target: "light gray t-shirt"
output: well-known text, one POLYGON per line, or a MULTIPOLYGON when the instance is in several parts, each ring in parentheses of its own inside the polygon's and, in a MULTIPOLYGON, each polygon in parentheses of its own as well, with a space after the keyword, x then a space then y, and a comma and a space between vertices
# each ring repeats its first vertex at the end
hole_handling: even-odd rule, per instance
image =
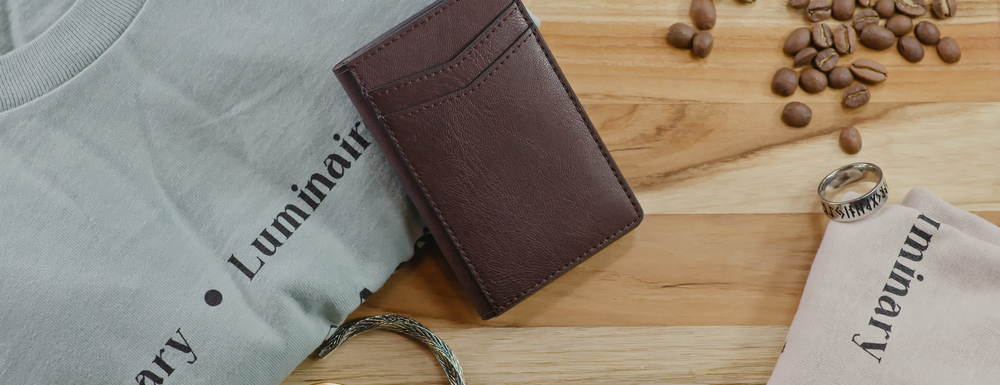
POLYGON ((277 384, 404 261, 410 257, 421 223, 331 70, 338 61, 426 5, 431 0, 299 1, 84 0, 47 2, 0 0, 0 260, 0 384, 277 384))

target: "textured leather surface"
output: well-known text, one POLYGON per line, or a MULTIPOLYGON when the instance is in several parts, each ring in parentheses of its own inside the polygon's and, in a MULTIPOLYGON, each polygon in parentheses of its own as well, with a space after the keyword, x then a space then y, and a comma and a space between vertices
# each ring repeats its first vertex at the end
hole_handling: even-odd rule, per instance
POLYGON ((420 101, 427 101, 457 90, 471 83, 477 76, 509 47, 528 27, 527 23, 513 3, 507 10, 465 50, 455 58, 448 62, 411 76, 406 77, 370 91, 369 95, 373 102, 383 113, 388 114, 412 106, 420 101))
POLYGON ((508 0, 458 0, 443 2, 425 12, 426 16, 415 19, 398 32, 380 39, 378 44, 369 48, 365 54, 355 58, 354 69, 362 83, 369 90, 448 61, 460 53, 505 9, 512 3, 508 0))
MULTIPOLYGON (((445 0, 428 10, 340 64, 335 71, 422 216, 483 319, 498 315, 638 225, 642 211, 621 175, 520 2, 507 1, 504 7, 477 1, 478 6, 462 8, 454 6, 474 0, 445 0), (466 47, 449 56, 439 52, 426 52, 437 60, 382 86, 366 87, 397 75, 382 75, 373 64, 414 68, 406 53, 416 50, 388 48, 399 42, 398 35, 420 36, 424 25, 433 25, 440 16, 457 10, 475 15, 453 16, 446 20, 479 20, 480 28, 462 27, 462 33, 472 32, 466 47)), ((428 34, 441 33, 439 29, 428 29, 428 34)), ((436 46, 425 46, 426 51, 434 51, 436 46)), ((430 39, 415 37, 412 42, 430 39)))

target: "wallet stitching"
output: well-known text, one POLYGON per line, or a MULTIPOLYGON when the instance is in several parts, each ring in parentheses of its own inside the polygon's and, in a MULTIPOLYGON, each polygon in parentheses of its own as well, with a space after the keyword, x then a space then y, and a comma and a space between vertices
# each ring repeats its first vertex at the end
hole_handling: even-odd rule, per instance
POLYGON ((396 36, 392 39, 384 43, 376 49, 357 59, 356 65, 360 65, 368 59, 375 55, 379 51, 387 47, 428 22, 435 17, 448 9, 448 8, 463 0, 455 0, 449 4, 442 7, 430 15, 429 15, 422 21, 396 36))
MULTIPOLYGON (((598 249, 604 246, 612 239, 617 237, 630 228, 636 225, 640 220, 638 204, 623 182, 623 178, 613 165, 606 148, 602 148, 599 144, 600 142, 594 129, 587 125, 595 142, 598 146, 608 165, 618 181, 620 186, 628 197, 636 216, 634 220, 622 228, 565 265, 561 268, 544 279, 539 281, 533 286, 523 291, 518 295, 502 304, 499 310, 503 311, 511 304, 516 303, 548 282, 555 277, 563 273, 582 259, 590 255, 598 249)), ((560 80, 567 95, 576 108, 582 120, 587 123, 586 115, 578 101, 574 97, 564 77, 559 75, 556 66, 553 62, 554 60, 549 51, 542 49, 550 65, 551 70, 555 73, 560 80)), ((535 38, 539 48, 544 48, 540 38, 536 33, 535 38)))
MULTIPOLYGON (((375 96, 381 96, 387 93, 399 90, 401 88, 417 82, 437 76, 447 71, 451 71, 461 66, 461 64, 470 58, 472 52, 477 51, 489 40, 492 35, 498 31, 515 12, 511 12, 501 20, 499 24, 494 27, 486 36, 468 51, 466 55, 458 62, 430 74, 425 75, 419 78, 409 80, 390 89, 376 91, 371 94, 375 96)), ((521 12, 519 8, 516 8, 518 15, 521 12)))
MULTIPOLYGON (((438 208, 415 168, 403 151, 399 151, 400 154, 410 171, 414 176, 423 193, 427 198, 433 210, 442 223, 449 236, 456 246, 464 262, 479 285, 488 301, 493 308, 497 308, 497 304, 492 295, 477 272, 444 216, 438 208)), ((482 86, 489 77, 496 73, 519 48, 526 42, 530 36, 525 36, 511 52, 506 55, 503 59, 478 85, 467 91, 452 98, 434 104, 434 105, 457 99, 472 92, 482 86)), ((399 143, 394 134, 391 127, 386 122, 384 125, 396 148, 400 148, 399 143)), ((374 102, 369 95, 365 94, 369 101, 374 107, 374 102)), ((404 115, 400 118, 411 115, 417 111, 404 115)), ((423 109, 431 107, 428 106, 423 109)))
MULTIPOLYGON (((512 303, 516 303, 521 300, 529 293, 533 292, 555 277, 565 272, 568 268, 607 244, 610 240, 617 237, 637 224, 641 218, 639 212, 638 203, 625 186, 622 175, 615 169, 606 149, 600 146, 595 130, 587 124, 593 138, 622 189, 628 197, 637 218, 600 242, 547 277, 539 281, 533 286, 523 291, 513 298, 498 305, 469 260, 463 248, 427 190, 419 175, 404 152, 399 153, 435 212, 458 249, 459 253, 482 290, 487 300, 495 310, 501 312, 507 309, 512 303)), ((410 112, 400 117, 402 118, 443 103, 456 100, 478 89, 490 77, 526 42, 528 37, 525 37, 479 84, 465 92, 456 96, 410 112)), ((542 49, 550 65, 550 69, 556 74, 569 98, 576 108, 582 119, 586 124, 587 120, 581 105, 573 96, 564 77, 559 75, 550 52, 542 49)), ((436 12, 419 24, 383 45, 362 58, 366 59, 372 55, 428 21, 454 3, 452 3, 436 12)), ((389 125, 383 120, 386 131, 397 149, 400 149, 398 141, 389 125)), ((542 48, 542 43, 532 24, 528 25, 532 30, 530 35, 534 35, 537 45, 542 48)), ((365 92, 365 96, 378 115, 382 115, 369 94, 365 92)), ((519 3, 517 12, 527 21, 519 3)), ((361 81, 353 67, 349 69, 359 81, 361 81)), ((359 59, 358 64, 363 60, 359 59)))
POLYGON ((515 52, 533 35, 536 34, 532 31, 519 42, 516 47, 501 60, 497 66, 493 69, 474 86, 459 94, 449 98, 423 106, 400 116, 399 118, 401 119, 442 104, 451 102, 459 99, 472 93, 483 86, 490 77, 498 71, 515 52))

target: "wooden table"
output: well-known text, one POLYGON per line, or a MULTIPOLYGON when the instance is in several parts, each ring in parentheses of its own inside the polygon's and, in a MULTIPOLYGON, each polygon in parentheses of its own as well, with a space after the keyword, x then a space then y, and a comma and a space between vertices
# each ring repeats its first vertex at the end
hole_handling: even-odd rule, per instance
MULTIPOLYGON (((829 89, 813 96, 800 90, 788 99, 769 91, 775 70, 792 62, 780 52, 785 38, 794 28, 810 25, 782 0, 745 4, 735 0, 718 0, 714 50, 706 60, 665 44, 668 27, 675 22, 690 23, 687 0, 543 0, 525 2, 542 21, 542 33, 645 210, 645 221, 635 230, 498 318, 481 322, 438 252, 416 255, 350 318, 392 312, 412 316, 433 329, 455 350, 470 384, 621 383, 676 384, 765 384, 774 366, 827 222, 820 211, 815 191, 818 181, 830 170, 857 161, 873 162, 885 169, 891 190, 890 203, 898 203, 910 188, 922 185, 950 203, 1000 224, 1000 3, 996 0, 960 0, 957 16, 937 23, 943 35, 955 37, 962 49, 962 61, 948 66, 929 46, 922 62, 905 62, 894 49, 878 52, 865 48, 841 60, 842 66, 860 58, 872 58, 888 67, 888 81, 871 87, 871 103, 854 110, 842 108, 840 91, 829 89), (783 105, 798 100, 813 107, 813 122, 805 128, 789 128, 779 120, 783 105), (846 155, 838 146, 839 132, 849 125, 860 130, 865 146, 858 155, 846 155)), ((294 385, 331 381, 352 385, 447 383, 431 353, 406 338, 387 332, 375 332, 356 338, 323 360, 308 359, 283 384, 294 385)))

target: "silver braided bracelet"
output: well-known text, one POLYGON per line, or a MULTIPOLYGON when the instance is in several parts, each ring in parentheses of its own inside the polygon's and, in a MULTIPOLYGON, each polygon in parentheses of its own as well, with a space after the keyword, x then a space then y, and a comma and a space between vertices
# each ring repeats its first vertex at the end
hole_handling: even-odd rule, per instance
POLYGON ((465 385, 462 370, 459 362, 447 344, 435 335, 424 326, 412 318, 396 314, 385 314, 357 319, 343 324, 336 331, 323 345, 318 354, 320 358, 324 357, 348 340, 354 336, 370 330, 388 330, 403 334, 426 345, 435 354, 436 358, 444 370, 451 385, 465 385))

